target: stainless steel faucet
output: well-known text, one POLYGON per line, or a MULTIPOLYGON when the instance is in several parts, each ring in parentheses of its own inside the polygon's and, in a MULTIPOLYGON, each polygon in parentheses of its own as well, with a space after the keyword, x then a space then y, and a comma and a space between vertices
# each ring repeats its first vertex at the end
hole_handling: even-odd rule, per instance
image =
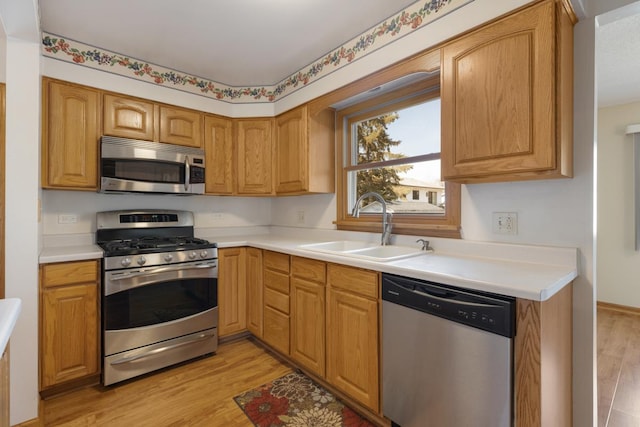
POLYGON ((375 192, 368 192, 361 195, 356 202, 354 207, 352 211, 352 216, 358 219, 360 211, 360 204, 362 200, 369 197, 373 197, 377 199, 382 205, 382 226, 381 245, 383 246, 388 245, 391 235, 392 223, 391 225, 392 212, 387 213, 387 207, 386 202, 383 197, 379 194, 375 192))

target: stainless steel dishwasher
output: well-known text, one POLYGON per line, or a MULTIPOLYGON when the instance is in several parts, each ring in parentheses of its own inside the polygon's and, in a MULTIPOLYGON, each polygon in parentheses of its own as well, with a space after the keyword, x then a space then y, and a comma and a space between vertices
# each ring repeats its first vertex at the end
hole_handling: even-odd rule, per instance
POLYGON ((382 316, 383 366, 382 377, 383 413, 397 427, 456 427, 460 426, 499 427, 513 425, 513 338, 515 334, 515 298, 473 291, 383 273, 382 290, 382 316))

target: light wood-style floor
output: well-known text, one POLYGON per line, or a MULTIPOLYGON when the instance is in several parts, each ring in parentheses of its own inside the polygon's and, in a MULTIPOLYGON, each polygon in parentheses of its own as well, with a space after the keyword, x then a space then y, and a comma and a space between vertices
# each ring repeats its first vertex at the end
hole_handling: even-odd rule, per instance
POLYGON ((98 386, 88 388, 42 402, 42 416, 45 426, 112 426, 116 427, 135 426, 166 427, 170 426, 247 427, 253 426, 232 398, 237 395, 291 372, 291 367, 282 363, 248 338, 238 341, 222 344, 215 356, 202 359, 154 374, 150 376, 107 388, 98 386))
MULTIPOLYGON (((292 368, 275 358, 250 339, 222 344, 215 356, 202 359, 112 387, 95 386, 42 402, 42 418, 45 426, 83 427, 88 426, 143 426, 164 427, 173 426, 248 427, 252 425, 233 400, 235 396, 291 372, 292 368)), ((598 371, 598 427, 640 427, 640 313, 631 313, 598 307, 597 333, 598 371)))
POLYGON ((598 427, 640 427, 640 313, 619 311, 609 308, 599 306, 597 310, 598 406, 598 427))

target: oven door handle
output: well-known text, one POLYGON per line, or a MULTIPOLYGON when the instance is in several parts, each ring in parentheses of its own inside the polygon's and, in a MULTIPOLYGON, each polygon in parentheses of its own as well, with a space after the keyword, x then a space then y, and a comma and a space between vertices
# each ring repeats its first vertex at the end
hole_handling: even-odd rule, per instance
POLYGON ((136 355, 122 358, 118 360, 114 361, 109 364, 113 365, 119 365, 132 362, 165 352, 171 350, 187 345, 193 344, 202 341, 209 339, 215 336, 215 334, 210 334, 202 333, 197 338, 175 344, 154 349, 141 354, 136 355))
POLYGON ((210 263, 199 264, 188 266, 180 265, 174 266, 162 267, 152 268, 154 269, 139 270, 129 273, 120 273, 123 275, 117 276, 112 276, 108 279, 111 281, 117 281, 129 279, 141 276, 163 273, 168 272, 181 271, 202 269, 206 269, 210 268, 217 267, 217 262, 212 262, 210 263))

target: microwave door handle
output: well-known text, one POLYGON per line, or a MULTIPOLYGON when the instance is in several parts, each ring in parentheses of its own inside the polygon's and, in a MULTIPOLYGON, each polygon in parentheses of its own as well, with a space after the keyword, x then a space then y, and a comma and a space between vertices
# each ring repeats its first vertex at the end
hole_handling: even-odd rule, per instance
POLYGON ((189 191, 190 183, 190 170, 189 157, 187 156, 185 156, 185 191, 189 191))

